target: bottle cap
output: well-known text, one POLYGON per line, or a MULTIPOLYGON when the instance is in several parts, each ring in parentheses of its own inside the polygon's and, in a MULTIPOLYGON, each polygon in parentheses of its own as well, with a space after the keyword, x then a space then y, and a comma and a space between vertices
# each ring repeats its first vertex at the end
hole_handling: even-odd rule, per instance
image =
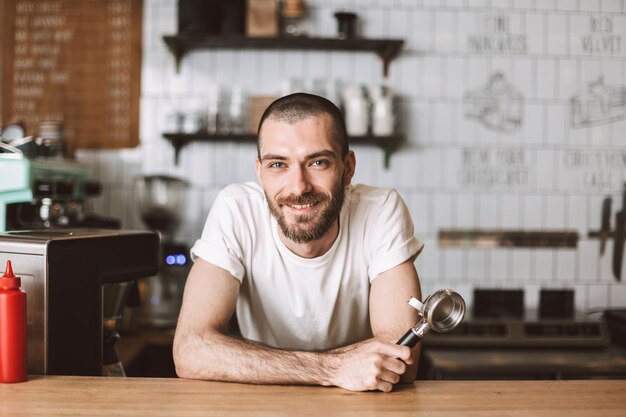
POLYGON ((4 275, 0 279, 0 288, 11 289, 19 289, 21 285, 21 281, 20 277, 14 275, 12 268, 11 261, 7 260, 6 268, 4 275))

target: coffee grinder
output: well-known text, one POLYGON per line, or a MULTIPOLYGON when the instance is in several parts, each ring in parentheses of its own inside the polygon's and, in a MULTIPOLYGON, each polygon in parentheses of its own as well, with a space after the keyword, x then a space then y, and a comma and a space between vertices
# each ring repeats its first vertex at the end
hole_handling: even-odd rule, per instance
POLYGON ((189 248, 184 244, 173 241, 173 235, 179 223, 187 182, 178 178, 162 175, 138 176, 134 181, 136 202, 142 220, 147 227, 159 234, 160 238, 160 261, 159 270, 157 275, 142 279, 139 283, 141 298, 141 306, 140 323, 146 327, 167 328, 175 327, 182 302, 182 297, 185 283, 190 267, 188 256, 189 248))

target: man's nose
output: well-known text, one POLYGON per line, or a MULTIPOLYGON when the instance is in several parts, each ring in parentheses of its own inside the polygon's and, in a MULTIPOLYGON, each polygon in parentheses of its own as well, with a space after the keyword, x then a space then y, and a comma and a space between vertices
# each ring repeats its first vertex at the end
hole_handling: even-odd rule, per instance
POLYGON ((291 169, 288 186, 291 193, 298 196, 308 192, 312 191, 313 188, 310 180, 309 175, 304 168, 300 167, 296 167, 291 169))

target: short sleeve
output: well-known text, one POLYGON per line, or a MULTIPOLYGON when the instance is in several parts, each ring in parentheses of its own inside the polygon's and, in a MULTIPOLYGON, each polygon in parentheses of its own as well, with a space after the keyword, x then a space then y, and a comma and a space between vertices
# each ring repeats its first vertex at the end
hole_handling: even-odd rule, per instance
POLYGON ((242 261, 243 257, 241 245, 237 235, 239 222, 237 220, 237 213, 236 206, 226 194, 224 191, 221 191, 216 198, 208 216, 200 239, 197 240, 191 250, 191 257, 194 261, 198 256, 204 260, 228 271, 237 279, 241 282, 245 273, 245 269, 242 261))
POLYGON ((415 260, 425 245, 414 237, 414 227, 407 206, 396 190, 388 190, 389 192, 381 196, 381 202, 373 209, 368 222, 369 233, 367 234, 369 259, 368 275, 371 281, 380 274, 410 259, 415 260))

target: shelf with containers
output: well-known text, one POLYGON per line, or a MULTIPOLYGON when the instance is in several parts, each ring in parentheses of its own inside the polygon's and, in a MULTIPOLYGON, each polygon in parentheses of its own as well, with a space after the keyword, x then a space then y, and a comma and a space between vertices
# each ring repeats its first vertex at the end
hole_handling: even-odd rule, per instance
MULTIPOLYGON (((403 39, 370 39, 362 38, 344 39, 301 36, 297 37, 248 37, 240 35, 214 35, 198 33, 179 33, 181 34, 163 36, 163 40, 174 57, 176 62, 176 68, 178 72, 182 60, 187 53, 194 50, 212 49, 311 50, 361 52, 375 52, 382 61, 384 77, 388 76, 390 62, 400 53, 404 43, 403 39)), ((172 143, 175 151, 175 160, 178 164, 180 150, 190 142, 238 142, 247 143, 256 142, 256 135, 252 133, 235 134, 181 133, 163 133, 163 137, 172 143)), ((388 169, 391 154, 398 148, 403 136, 398 133, 386 136, 367 135, 359 136, 351 136, 349 140, 351 144, 362 145, 374 145, 380 147, 384 153, 384 166, 388 169)))

